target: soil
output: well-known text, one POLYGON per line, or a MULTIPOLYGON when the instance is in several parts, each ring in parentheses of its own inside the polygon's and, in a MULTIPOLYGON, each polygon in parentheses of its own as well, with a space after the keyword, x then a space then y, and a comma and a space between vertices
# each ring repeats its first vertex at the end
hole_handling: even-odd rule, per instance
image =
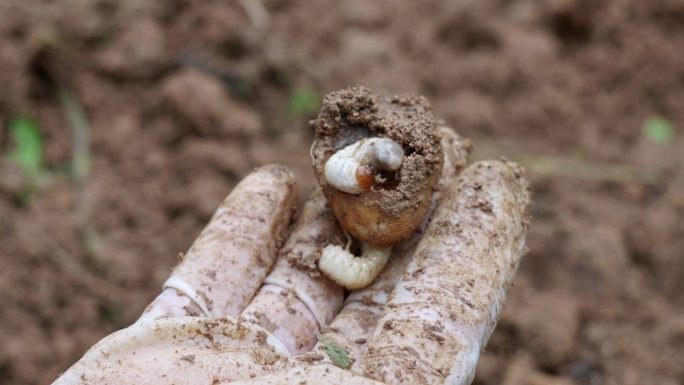
POLYGON ((474 142, 474 159, 504 156, 527 165, 535 197, 526 255, 500 322, 481 359, 476 384, 678 384, 684 382, 684 134, 684 54, 684 3, 680 0, 562 0, 556 1, 508 0, 395 2, 263 0, 269 18, 249 17, 240 2, 66 0, 61 2, 9 0, 0 2, 0 147, 3 153, 12 146, 8 126, 12 115, 33 116, 45 138, 44 165, 53 178, 44 178, 32 194, 25 192, 30 179, 3 155, 0 166, 0 382, 8 384, 48 384, 103 336, 134 321, 159 291, 162 282, 235 183, 255 166, 279 161, 294 170, 304 198, 314 182, 308 153, 313 134, 306 121, 313 118, 317 108, 295 108, 303 89, 321 95, 356 84, 384 94, 413 93, 427 96, 436 116, 474 142), (83 133, 66 114, 65 91, 86 110, 90 161, 86 178, 68 168, 83 133), (675 128, 675 137, 655 142, 643 133, 642 125, 650 117, 665 117, 675 128))

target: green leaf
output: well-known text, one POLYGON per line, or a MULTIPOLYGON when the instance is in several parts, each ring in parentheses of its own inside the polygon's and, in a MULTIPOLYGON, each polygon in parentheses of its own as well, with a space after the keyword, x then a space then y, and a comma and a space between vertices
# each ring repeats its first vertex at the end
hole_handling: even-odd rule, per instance
POLYGON ((287 114, 292 117, 309 116, 316 114, 320 107, 321 103, 321 96, 315 91, 305 88, 300 88, 294 90, 290 95, 287 102, 287 114))
POLYGON ((675 137, 675 130, 669 121, 660 117, 652 117, 645 120, 642 126, 642 133, 647 139, 655 143, 664 144, 672 142, 675 137))
POLYGON ((323 346, 324 350, 326 354, 336 366, 345 369, 349 368, 351 366, 351 362, 349 358, 348 353, 345 349, 341 347, 334 342, 324 338, 321 334, 316 334, 317 339, 320 341, 323 346))
POLYGON ((15 117, 10 121, 9 130, 14 146, 9 152, 9 158, 19 166, 24 174, 34 178, 40 173, 42 167, 44 147, 42 135, 35 121, 26 117, 15 117))

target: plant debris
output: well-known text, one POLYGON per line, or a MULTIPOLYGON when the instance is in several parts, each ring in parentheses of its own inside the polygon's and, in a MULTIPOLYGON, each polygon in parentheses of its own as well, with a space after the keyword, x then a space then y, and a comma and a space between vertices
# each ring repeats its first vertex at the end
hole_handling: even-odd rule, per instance
POLYGON ((352 362, 347 351, 336 343, 326 338, 320 334, 317 334, 316 336, 323 346, 324 350, 326 354, 336 366, 341 367, 339 368, 347 369, 351 366, 352 362))

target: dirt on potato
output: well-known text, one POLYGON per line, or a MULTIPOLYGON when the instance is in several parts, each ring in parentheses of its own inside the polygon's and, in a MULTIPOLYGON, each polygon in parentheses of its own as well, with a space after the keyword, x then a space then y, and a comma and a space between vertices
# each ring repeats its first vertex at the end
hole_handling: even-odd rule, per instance
POLYGON ((0 382, 6 384, 43 384, 51 382, 102 337, 133 322, 159 291, 163 281, 230 189, 255 166, 273 162, 284 163, 296 173, 303 198, 314 182, 309 151, 314 134, 306 122, 315 117, 322 94, 360 84, 382 94, 415 93, 429 98, 435 115, 474 143, 473 159, 507 157, 526 165, 534 193, 528 248, 501 320, 480 361, 475 384, 681 384, 684 380, 684 117, 684 3, 680 0, 510 0, 389 2, 274 0, 230 2, 70 0, 60 1, 0 1, 0 298, 0 382), (18 116, 33 118, 43 140, 38 178, 9 157, 16 146, 18 116), (262 3, 267 16, 253 10, 262 3))
POLYGON ((405 95, 383 96, 374 95, 368 88, 358 86, 330 93, 324 97, 321 111, 317 118, 310 123, 316 133, 312 150, 314 172, 324 190, 327 184, 323 175, 323 167, 332 154, 351 144, 368 137, 383 137, 391 139, 402 146, 405 156, 398 175, 385 178, 389 180, 376 186, 379 211, 386 215, 395 217, 400 215, 408 208, 417 205, 416 196, 421 190, 433 188, 436 183, 436 176, 441 170, 443 152, 440 141, 441 137, 437 123, 433 117, 429 102, 423 97, 410 94, 405 95))
POLYGON ((314 175, 342 228, 361 242, 384 247, 392 245, 410 237, 420 225, 426 215, 443 166, 443 152, 438 122, 434 119, 430 105, 426 98, 412 94, 388 96, 377 96, 365 87, 354 86, 327 94, 323 99, 322 107, 317 118, 310 123, 315 133, 311 151, 314 175), (371 137, 388 138, 403 149, 401 167, 395 171, 369 169, 364 165, 356 170, 356 182, 366 189, 358 194, 349 194, 336 189, 326 178, 324 170, 334 153, 371 137))

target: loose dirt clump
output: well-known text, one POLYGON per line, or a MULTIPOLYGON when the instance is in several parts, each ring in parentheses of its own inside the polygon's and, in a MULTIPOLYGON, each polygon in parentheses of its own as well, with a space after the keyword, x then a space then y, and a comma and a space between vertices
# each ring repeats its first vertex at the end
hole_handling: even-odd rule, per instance
POLYGON ((435 180, 433 176, 440 174, 442 151, 438 127, 432 115, 429 103, 424 97, 413 95, 401 95, 381 97, 372 94, 366 87, 353 87, 326 95, 320 114, 312 123, 316 135, 313 143, 314 170, 325 191, 325 183, 323 175, 323 167, 330 156, 337 151, 363 138, 380 136, 391 139, 402 146, 406 155, 399 173, 392 187, 377 189, 379 208, 385 215, 398 216, 409 207, 418 205, 418 193, 435 180))

